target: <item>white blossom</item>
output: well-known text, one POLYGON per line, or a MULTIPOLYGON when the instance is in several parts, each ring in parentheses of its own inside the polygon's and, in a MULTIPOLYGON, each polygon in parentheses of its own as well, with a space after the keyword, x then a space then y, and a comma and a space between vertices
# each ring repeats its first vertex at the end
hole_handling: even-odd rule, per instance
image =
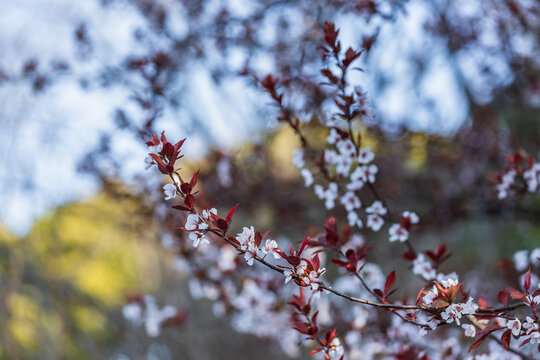
POLYGON ((378 215, 374 214, 370 214, 367 218, 367 227, 371 229, 376 232, 380 230, 384 223, 384 221, 382 217, 378 215))
POLYGON ((426 306, 430 306, 438 295, 438 290, 436 286, 433 286, 432 290, 430 291, 422 298, 424 303, 426 306))
POLYGON ((457 286, 459 282, 457 278, 454 278, 450 277, 446 279, 438 279, 438 282, 445 288, 449 288, 453 286, 457 286))
POLYGON ((194 214, 189 214, 186 220, 185 229, 189 231, 195 230, 197 229, 200 222, 198 215, 194 214))
POLYGON ((528 251, 526 250, 521 250, 516 252, 513 256, 513 258, 516 270, 522 272, 520 271, 524 271, 528 268, 529 262, 528 251))
POLYGON ((300 168, 304 167, 305 164, 304 159, 304 154, 303 150, 299 149, 295 149, 293 152, 293 163, 296 167, 300 168))
POLYGON ((148 151, 150 154, 154 154, 159 155, 159 154, 163 149, 163 145, 160 141, 157 145, 150 146, 148 147, 148 151))
POLYGON ((336 163, 337 164, 336 168, 336 172, 341 175, 346 177, 349 175, 350 169, 353 163, 353 161, 350 157, 346 156, 338 156, 336 163))
POLYGON ((436 272, 431 263, 424 254, 420 253, 413 261, 413 270, 412 270, 414 274, 422 276, 426 280, 431 280, 435 278, 436 272))
POLYGON ((328 164, 333 164, 337 163, 339 156, 336 151, 328 149, 327 148, 324 152, 324 161, 328 164))
POLYGON ((122 310, 122 313, 125 319, 135 324, 139 323, 141 321, 143 313, 141 305, 138 303, 132 302, 134 303, 129 303, 124 306, 122 310))
POLYGON ((528 316, 527 316, 524 323, 523 322, 522 327, 526 330, 536 330, 539 328, 538 323, 536 323, 534 319, 528 316))
POLYGON ((328 137, 327 136, 327 140, 328 144, 335 144, 341 137, 337 131, 336 129, 332 128, 328 137))
POLYGON ((305 186, 308 187, 312 185, 314 181, 314 179, 312 173, 307 169, 302 169, 300 172, 301 176, 304 178, 305 186))
POLYGON ((206 210, 206 209, 202 211, 202 218, 206 220, 209 220, 211 216, 210 214, 218 215, 217 214, 217 209, 213 208, 209 210, 206 210))
POLYGON ((361 207, 361 203, 359 199, 354 193, 349 191, 350 192, 345 193, 341 198, 341 204, 345 207, 346 211, 350 212, 356 209, 361 207))
POLYGON ((463 315, 467 315, 474 314, 478 308, 478 305, 474 304, 472 298, 468 299, 467 303, 452 304, 447 307, 441 314, 441 316, 447 323, 451 323, 455 321, 460 326, 460 320, 463 315))
POLYGON ((335 201, 338 196, 338 188, 337 183, 331 182, 333 183, 329 183, 328 188, 325 190, 322 186, 318 185, 318 184, 314 186, 314 191, 318 198, 326 200, 325 201, 325 205, 328 210, 333 208, 335 205, 335 201))
POLYGON ((365 147, 360 150, 358 158, 358 162, 361 164, 368 164, 373 161, 375 156, 371 148, 372 147, 365 147))
POLYGON ((462 327, 464 329, 464 333, 466 337, 475 337, 476 335, 476 329, 474 325, 467 324, 463 324, 462 327))
POLYGON ((291 280, 293 275, 294 275, 294 272, 290 270, 284 270, 283 274, 285 277, 285 283, 287 283, 291 280))
POLYGON ((244 227, 243 232, 237 235, 236 239, 239 241, 241 250, 245 251, 244 257, 248 265, 252 266, 255 258, 258 254, 260 250, 257 246, 255 242, 255 231, 252 225, 250 228, 244 227))
POLYGON ((243 227, 242 233, 238 234, 237 235, 236 239, 239 241, 241 249, 242 250, 246 251, 251 248, 255 248, 256 247, 255 242, 255 231, 253 226, 249 227, 251 228, 243 227))
POLYGON ((409 239, 408 238, 409 234, 408 231, 399 224, 393 224, 389 229, 389 242, 393 242, 397 241, 404 242, 409 239))
POLYGON ((154 161, 152 157, 148 156, 146 156, 144 160, 145 166, 145 171, 149 169, 154 163, 154 161))
POLYGON ((163 188, 165 195, 166 195, 165 200, 169 200, 175 198, 177 195, 176 191, 176 187, 172 184, 167 184, 163 186, 163 188))
POLYGON ((402 213, 402 217, 409 220, 411 224, 416 224, 419 222, 419 218, 417 214, 413 212, 409 211, 405 211, 402 213))
POLYGON ((530 337, 530 344, 540 344, 540 332, 538 331, 536 331, 532 333, 530 337))
POLYGON ((382 215, 386 215, 387 213, 387 209, 384 207, 382 202, 378 200, 377 200, 373 202, 372 205, 367 208, 366 207, 366 212, 372 214, 382 215))
POLYGON ((248 265, 251 266, 253 265, 256 254, 257 256, 256 252, 251 251, 247 251, 246 253, 245 251, 244 257, 248 265))
POLYGON ((521 331, 521 322, 516 318, 517 319, 508 321, 507 325, 506 325, 508 329, 511 329, 513 335, 518 337, 521 331))
POLYGON ((195 231, 189 233, 189 239, 193 241, 193 247, 197 248, 200 244, 207 244, 209 243, 208 239, 205 238, 203 233, 195 231))
POLYGON ((530 258, 530 262, 535 266, 536 266, 540 265, 540 248, 535 248, 535 249, 531 251, 530 258))
POLYGON ((375 181, 375 175, 377 174, 378 170, 377 166, 373 164, 372 165, 366 166, 360 166, 354 171, 358 170, 360 175, 359 175, 361 180, 365 182, 374 183, 375 181))
POLYGON ((352 141, 348 139, 344 139, 346 140, 341 140, 336 143, 336 146, 339 152, 343 157, 347 157, 351 158, 355 156, 356 152, 356 148, 352 141))
POLYGON ((527 184, 528 190, 528 191, 532 193, 536 192, 536 191, 538 187, 538 175, 537 171, 535 167, 532 167, 532 168, 528 170, 523 173, 523 176, 527 184))
POLYGON ((329 355, 331 359, 339 359, 344 353, 344 349, 340 342, 339 338, 335 337, 332 341, 330 346, 330 350, 328 351, 328 355, 329 355))
POLYGON ((352 211, 350 211, 347 216, 348 222, 351 227, 357 226, 360 228, 364 227, 363 226, 363 223, 356 212, 352 211))
POLYGON ((280 258, 279 254, 278 254, 274 251, 278 246, 277 242, 274 240, 266 240, 264 248, 262 248, 262 252, 265 254, 272 253, 275 259, 276 259, 280 258))

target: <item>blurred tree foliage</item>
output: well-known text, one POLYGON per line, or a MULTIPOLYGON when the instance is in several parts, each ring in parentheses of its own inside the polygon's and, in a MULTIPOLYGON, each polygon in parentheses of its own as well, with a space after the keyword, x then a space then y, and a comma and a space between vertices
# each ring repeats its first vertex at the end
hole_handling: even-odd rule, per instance
POLYGON ((123 324, 119 307, 123 306, 125 294, 136 291, 155 291, 155 284, 159 284, 158 254, 155 247, 147 240, 155 236, 155 228, 138 200, 127 196, 119 197, 100 195, 84 202, 71 204, 58 208, 37 222, 29 235, 23 238, 15 238, 5 230, 0 231, 0 308, 1 336, 0 357, 14 359, 103 358, 109 346, 117 341, 123 324))

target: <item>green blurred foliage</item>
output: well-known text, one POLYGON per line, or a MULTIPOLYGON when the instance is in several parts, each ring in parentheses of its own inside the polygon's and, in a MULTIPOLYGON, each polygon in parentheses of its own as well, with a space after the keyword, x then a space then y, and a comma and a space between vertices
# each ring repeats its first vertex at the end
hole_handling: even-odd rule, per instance
POLYGON ((104 357, 118 338, 123 323, 120 309, 127 293, 138 291, 155 291, 155 284, 159 284, 158 254, 155 246, 148 239, 155 238, 156 229, 142 207, 139 200, 125 196, 121 197, 100 195, 92 199, 60 207, 36 222, 30 234, 22 238, 15 238, 5 230, 0 232, 0 277, 1 303, 0 311, 2 351, 0 357, 8 359, 57 359, 61 358, 76 359, 97 358, 104 357))

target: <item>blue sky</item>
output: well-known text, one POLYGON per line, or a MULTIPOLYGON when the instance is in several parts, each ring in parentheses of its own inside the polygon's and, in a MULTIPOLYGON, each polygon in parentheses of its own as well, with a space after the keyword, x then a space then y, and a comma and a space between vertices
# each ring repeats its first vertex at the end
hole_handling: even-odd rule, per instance
MULTIPOLYGON (((69 74, 42 93, 34 95, 27 83, 4 84, 0 89, 0 154, 4 166, 0 172, 1 192, 0 222, 19 235, 28 231, 34 219, 56 205, 90 196, 98 190, 95 181, 75 171, 78 161, 97 141, 99 133, 113 128, 112 115, 119 104, 124 105, 131 94, 124 88, 82 90, 74 75, 90 74, 107 62, 114 63, 139 47, 132 35, 134 28, 145 25, 138 12, 125 2, 116 1, 105 11, 97 1, 52 0, 45 2, 37 0, 21 0, 3 3, 0 15, 0 67, 13 74, 19 73, 25 58, 38 57, 44 67, 60 55, 76 64, 69 74), (78 62, 73 40, 73 25, 83 20, 91 27, 95 53, 91 61, 78 62)), ((410 64, 398 55, 412 49, 425 47, 427 41, 421 24, 429 14, 420 1, 411 1, 407 16, 400 16, 395 24, 382 26, 380 46, 374 49, 365 67, 366 73, 358 73, 356 80, 370 92, 379 80, 370 73, 370 68, 376 67, 378 72, 399 80, 379 96, 374 104, 381 118, 390 124, 404 123, 416 130, 451 132, 463 122, 468 113, 443 52, 435 46, 427 77, 421 84, 422 91, 432 99, 441 116, 437 118, 423 108, 411 92, 410 64)), ((257 108, 268 103, 265 96, 247 87, 244 81, 233 81, 219 88, 214 84, 205 66, 194 67, 185 83, 190 85, 184 95, 185 108, 165 113, 159 124, 174 138, 185 136, 187 131, 178 120, 195 117, 212 124, 211 129, 224 147, 231 147, 264 128, 265 121, 253 120, 258 115, 257 108)), ((127 137, 116 142, 119 152, 125 154, 127 161, 122 173, 126 181, 143 171, 144 147, 127 137)), ((352 17, 344 15, 334 20, 341 29, 341 38, 345 45, 358 43, 363 33, 371 31, 352 17)), ((204 154, 205 144, 200 138, 193 138, 185 147, 188 157, 204 154)), ((178 35, 186 31, 180 10, 170 26, 178 35)), ((232 9, 244 9, 243 2, 239 0, 231 3, 232 9)), ((241 55, 229 61, 241 63, 241 55)))

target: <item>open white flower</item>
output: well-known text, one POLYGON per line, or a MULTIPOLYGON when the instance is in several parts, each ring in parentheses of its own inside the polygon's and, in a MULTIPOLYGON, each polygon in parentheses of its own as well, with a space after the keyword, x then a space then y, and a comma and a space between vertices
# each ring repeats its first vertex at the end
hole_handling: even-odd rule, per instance
POLYGON ((328 137, 327 136, 327 140, 328 144, 335 144, 341 137, 337 131, 336 129, 332 128, 328 137))
POLYGON ((314 181, 314 179, 312 173, 307 169, 302 169, 300 172, 301 176, 304 178, 305 186, 308 187, 312 185, 314 181))
POLYGON ((373 165, 365 166, 361 166, 356 169, 359 170, 361 175, 361 179, 365 182, 374 183, 375 181, 375 175, 377 174, 378 170, 377 166, 372 164, 373 165))
POLYGON ((336 172, 341 175, 346 177, 349 175, 350 169, 353 163, 353 159, 348 156, 340 155, 337 159, 336 164, 337 164, 336 168, 336 172))
POLYGON ((409 234, 408 231, 399 224, 393 224, 389 229, 389 242, 393 242, 397 241, 404 242, 408 239, 409 234))
POLYGON ((293 152, 293 163, 296 167, 301 168, 305 165, 304 158, 304 154, 303 150, 299 149, 295 149, 293 152))
POLYGON ((413 270, 412 270, 414 274, 422 276, 426 280, 431 280, 435 278, 436 272, 431 263, 422 252, 413 260, 413 270))
POLYGON ((364 227, 363 226, 363 223, 361 219, 360 219, 358 215, 355 211, 352 211, 348 213, 347 218, 350 226, 352 227, 357 226, 360 228, 364 227))
POLYGON ((193 247, 197 248, 199 245, 203 244, 207 244, 209 243, 208 239, 205 238, 203 233, 195 231, 189 233, 189 239, 193 241, 193 247))
POLYGON ((169 200, 175 198, 177 195, 176 191, 176 187, 172 184, 167 184, 163 186, 163 188, 165 195, 166 195, 165 200, 169 200))
POLYGON ((475 337, 476 335, 476 329, 474 325, 467 324, 463 324, 462 327, 464 330, 464 332, 465 336, 470 337, 475 337))
POLYGON ((154 154, 159 155, 159 154, 163 149, 163 145, 160 141, 157 145, 150 146, 148 147, 148 151, 150 154, 154 154))
POLYGON ((350 212, 356 209, 361 207, 361 203, 359 199, 354 193, 349 191, 350 192, 345 193, 341 198, 341 204, 345 207, 346 211, 350 212))
POLYGON ((380 230, 384 223, 384 221, 382 217, 378 215, 374 214, 370 214, 367 218, 367 227, 371 229, 376 232, 380 230))
POLYGON ((144 160, 145 166, 145 171, 149 169, 154 163, 154 161, 152 157, 148 156, 146 156, 144 160))
POLYGON ((189 214, 186 220, 185 229, 189 231, 195 230, 197 229, 200 222, 198 215, 194 214, 189 214))
POLYGON ((335 144, 340 154, 344 157, 346 157, 351 158, 355 156, 356 152, 356 148, 351 140, 347 139, 339 141, 335 144))
POLYGON ((362 164, 368 164, 373 161, 375 156, 371 148, 372 147, 366 147, 362 149, 361 149, 359 153, 358 160, 359 163, 362 164))
POLYGON ((202 211, 202 218, 206 220, 209 220, 211 216, 209 215, 212 214, 217 215, 217 209, 213 208, 209 210, 206 210, 206 209, 202 211))
POLYGON ((432 290, 429 292, 422 298, 424 303, 426 306, 430 306, 438 295, 438 290, 436 286, 433 286, 432 290))
POLYGON ((413 212, 409 211, 405 211, 402 213, 402 217, 407 219, 408 218, 411 224, 416 224, 419 222, 419 218, 417 214, 413 212))
POLYGON ((339 156, 336 151, 328 149, 326 149, 324 153, 324 161, 328 164, 335 164, 337 161, 339 156))
POLYGON ((519 335, 521 331, 521 322, 516 318, 517 319, 508 321, 507 325, 506 325, 508 329, 511 329, 512 333, 512 335, 516 336, 520 336, 519 335))
POLYGON ((441 285, 445 288, 449 288, 453 286, 457 286, 459 281, 458 280, 457 278, 447 277, 449 278, 444 279, 439 277, 438 280, 441 285))
POLYGON ((283 274, 285 277, 285 283, 287 283, 291 280, 293 275, 294 275, 294 272, 290 270, 284 270, 283 274))
POLYGON ((255 231, 253 226, 249 227, 251 228, 244 227, 242 233, 238 234, 237 235, 236 239, 240 242, 240 246, 242 250, 247 251, 251 248, 251 249, 256 248, 255 243, 255 231))
POLYGON ((277 242, 274 240, 269 240, 271 239, 267 240, 266 240, 264 248, 262 248, 262 252, 265 254, 272 253, 275 259, 277 259, 281 257, 274 251, 278 246, 277 242))
POLYGON ((382 215, 386 215, 387 214, 387 210, 384 206, 382 202, 378 200, 377 200, 373 202, 372 205, 367 208, 366 207, 366 212, 372 214, 382 215))

